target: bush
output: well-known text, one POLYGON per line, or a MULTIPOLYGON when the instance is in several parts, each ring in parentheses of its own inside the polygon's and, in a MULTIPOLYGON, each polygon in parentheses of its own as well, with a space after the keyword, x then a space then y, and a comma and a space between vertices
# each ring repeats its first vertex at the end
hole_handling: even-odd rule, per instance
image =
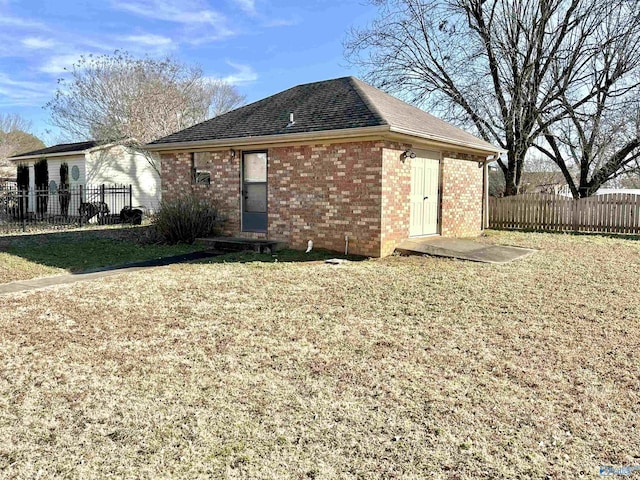
POLYGON ((37 191, 36 198, 36 205, 37 213, 42 216, 47 213, 49 194, 49 182, 48 165, 47 160, 43 158, 34 163, 34 171, 35 187, 37 191))
POLYGON ((63 162, 60 166, 59 172, 60 176, 58 194, 58 199, 60 206, 60 212, 65 218, 68 217, 69 205, 71 197, 71 193, 69 189, 69 168, 67 163, 63 162))
POLYGON ((192 244, 197 238, 209 236, 218 232, 224 221, 221 217, 216 207, 206 200, 199 199, 193 195, 186 195, 175 199, 161 201, 160 208, 153 221, 158 233, 168 244, 185 243, 192 244))

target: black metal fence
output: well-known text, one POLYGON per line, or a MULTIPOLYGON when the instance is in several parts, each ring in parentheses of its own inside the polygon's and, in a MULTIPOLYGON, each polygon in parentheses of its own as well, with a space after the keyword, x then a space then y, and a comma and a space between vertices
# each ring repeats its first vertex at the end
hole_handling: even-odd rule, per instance
POLYGON ((82 226, 88 224, 117 224, 131 221, 132 189, 131 185, 103 185, 94 186, 76 186, 65 189, 21 189, 14 186, 0 187, 0 231, 20 230, 24 231, 41 228, 52 228, 72 226, 82 226))

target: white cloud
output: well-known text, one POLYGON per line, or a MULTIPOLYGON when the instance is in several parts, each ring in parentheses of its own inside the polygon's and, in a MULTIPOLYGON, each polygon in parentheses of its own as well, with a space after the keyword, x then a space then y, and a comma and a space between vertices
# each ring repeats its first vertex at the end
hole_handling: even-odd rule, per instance
POLYGON ((175 23, 181 24, 190 28, 207 26, 213 28, 215 34, 207 36, 212 39, 223 38, 235 34, 228 26, 228 19, 222 14, 208 8, 200 2, 196 0, 187 0, 179 2, 175 2, 175 0, 112 0, 112 6, 117 9, 129 12, 143 17, 175 23))
POLYGON ((139 35, 133 35, 122 37, 120 39, 127 42, 138 44, 146 46, 164 46, 169 45, 173 42, 170 38, 159 35, 153 34, 141 34, 139 35))
POLYGON ((257 14, 255 2, 255 0, 235 0, 235 3, 246 13, 253 16, 257 14))
POLYGON ((222 80, 228 83, 233 85, 237 85, 248 84, 254 82, 258 79, 258 75, 253 68, 249 65, 234 63, 229 61, 226 63, 237 71, 222 77, 216 76, 211 78, 218 80, 222 80))
POLYGON ((19 87, 25 89, 27 89, 35 91, 41 89, 43 84, 39 82, 15 80, 10 77, 4 73, 0 73, 0 84, 7 86, 19 87))
POLYGON ((291 18, 293 19, 273 19, 265 21, 262 25, 269 28, 274 27, 284 27, 297 25, 300 21, 296 19, 291 18))
POLYGON ((35 28, 46 29, 46 26, 40 22, 28 19, 1 14, 0 17, 0 25, 5 26, 23 28, 35 28))
POLYGON ((59 74, 63 73, 79 60, 81 55, 80 53, 66 53, 68 54, 57 55, 53 56, 46 61, 39 69, 41 72, 51 74, 59 74))
POLYGON ((50 98, 52 94, 52 86, 50 83, 27 81, 17 80, 10 77, 6 74, 0 72, 0 107, 31 106, 43 106, 50 98))
POLYGON ((160 56, 167 55, 175 51, 179 48, 179 43, 174 41, 171 37, 149 33, 141 33, 125 36, 116 37, 115 41, 118 47, 138 56, 160 56))
POLYGON ((54 47, 57 43, 53 40, 49 39, 45 39, 37 37, 28 37, 21 41, 22 45, 26 47, 26 48, 38 50, 43 49, 49 49, 54 47))

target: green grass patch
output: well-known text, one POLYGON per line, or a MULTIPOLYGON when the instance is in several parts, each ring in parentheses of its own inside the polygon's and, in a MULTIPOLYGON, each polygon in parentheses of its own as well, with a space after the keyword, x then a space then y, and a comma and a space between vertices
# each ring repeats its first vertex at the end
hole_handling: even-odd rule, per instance
MULTIPOLYGON (((199 246, 181 244, 175 245, 139 244, 132 241, 109 239, 93 238, 89 237, 81 239, 58 239, 49 243, 31 239, 23 241, 16 241, 6 249, 6 254, 0 258, 0 262, 9 264, 10 257, 18 257, 32 264, 75 272, 104 267, 188 253, 201 249, 199 246)), ((21 262, 11 259, 15 267, 20 268, 21 262)))

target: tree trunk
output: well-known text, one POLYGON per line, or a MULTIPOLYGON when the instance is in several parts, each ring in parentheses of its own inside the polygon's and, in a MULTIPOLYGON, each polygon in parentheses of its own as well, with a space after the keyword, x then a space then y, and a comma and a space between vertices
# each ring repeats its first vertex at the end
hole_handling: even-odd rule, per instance
POLYGON ((508 170, 505 176, 505 187, 504 196, 512 196, 518 194, 518 188, 515 182, 515 172, 508 170))
POLYGON ((503 171, 505 179, 505 187, 504 196, 509 196, 516 195, 520 192, 525 155, 528 149, 528 146, 520 145, 513 147, 509 146, 508 159, 507 167, 503 171))

